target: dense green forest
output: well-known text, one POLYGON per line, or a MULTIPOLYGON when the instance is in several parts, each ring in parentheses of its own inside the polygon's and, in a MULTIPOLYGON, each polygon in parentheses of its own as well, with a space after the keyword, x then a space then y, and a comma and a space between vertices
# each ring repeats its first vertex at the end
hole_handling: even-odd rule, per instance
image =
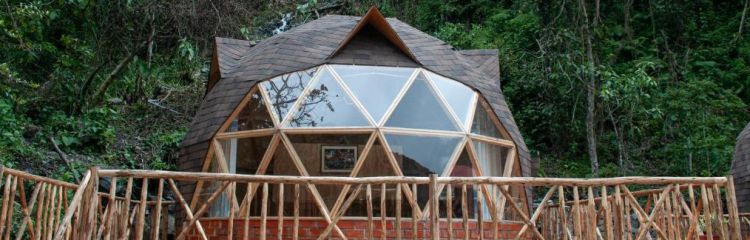
POLYGON ((747 0, 721 1, 626 0, 622 1, 576 0, 549 1, 439 0, 402 1, 392 0, 349 1, 345 0, 197 1, 5 0, 0 5, 0 160, 6 166, 71 180, 83 169, 94 165, 123 168, 173 169, 177 156, 177 148, 204 93, 213 36, 260 40, 327 14, 361 15, 374 4, 386 15, 400 19, 461 49, 485 48, 500 49, 502 88, 534 158, 539 160, 538 175, 546 176, 691 175, 724 175, 729 172, 735 137, 750 119, 750 39, 747 0))

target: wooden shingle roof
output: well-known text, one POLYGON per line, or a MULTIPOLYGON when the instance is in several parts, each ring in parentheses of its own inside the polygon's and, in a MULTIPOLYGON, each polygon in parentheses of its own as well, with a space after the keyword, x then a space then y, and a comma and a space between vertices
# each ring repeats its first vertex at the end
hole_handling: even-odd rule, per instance
POLYGON ((750 123, 749 123, 739 135, 737 139, 731 173, 734 179, 738 207, 740 212, 750 212, 750 123))
MULTIPOLYGON (((252 87, 258 82, 283 74, 297 71, 332 62, 355 64, 372 58, 366 52, 341 58, 331 57, 340 46, 360 20, 360 17, 335 15, 329 15, 302 25, 253 45, 246 41, 217 38, 215 52, 219 78, 213 83, 209 83, 210 88, 181 145, 182 149, 181 154, 190 156, 180 158, 180 170, 198 170, 199 164, 186 162, 206 155, 208 142, 252 87)), ((459 51, 444 42, 394 18, 387 18, 387 22, 406 46, 416 60, 414 64, 444 76, 457 80, 478 91, 484 97, 507 130, 518 147, 523 176, 531 176, 531 160, 527 148, 500 88, 498 52, 494 50, 469 50, 459 51)), ((409 64, 396 58, 392 63, 388 61, 374 61, 388 66, 409 64)))

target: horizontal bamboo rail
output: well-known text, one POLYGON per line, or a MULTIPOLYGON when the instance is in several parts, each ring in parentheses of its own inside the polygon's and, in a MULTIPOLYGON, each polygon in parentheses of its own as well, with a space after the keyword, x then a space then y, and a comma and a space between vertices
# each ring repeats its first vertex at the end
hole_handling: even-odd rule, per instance
MULTIPOLYGON (((250 182, 265 182, 275 184, 283 183, 288 184, 322 184, 329 185, 352 184, 378 184, 382 183, 391 184, 399 183, 408 184, 429 184, 430 177, 402 177, 398 176, 380 177, 334 177, 312 176, 306 177, 296 176, 250 175, 223 173, 179 172, 167 171, 134 170, 99 170, 99 176, 104 177, 162 178, 186 181, 221 181, 250 182)), ((496 184, 538 186, 591 186, 632 184, 645 185, 672 184, 718 184, 722 185, 727 183, 727 177, 636 177, 594 178, 585 179, 567 178, 506 177, 437 177, 437 184, 496 184)))
POLYGON ((365 177, 359 178, 343 177, 271 176, 138 170, 105 170, 92 167, 78 185, 38 176, 7 168, 0 168, 2 199, 0 209, 0 239, 166 239, 169 233, 177 239, 195 238, 211 239, 202 223, 219 203, 227 207, 225 229, 228 239, 300 238, 302 219, 321 219, 326 223, 316 238, 349 238, 339 225, 343 219, 356 219, 366 222, 364 239, 442 238, 506 239, 509 232, 501 233, 501 224, 514 223, 523 226, 513 234, 515 239, 694 239, 700 238, 739 239, 739 216, 731 177, 631 177, 586 179, 510 177, 365 177), (206 186, 194 208, 180 192, 179 184, 206 181, 206 186), (307 192, 320 214, 316 217, 300 216, 304 207, 299 197, 307 192), (323 201, 318 190, 331 185, 340 187, 338 199, 332 204, 323 201), (539 193, 537 204, 526 204, 519 193, 528 189, 539 193), (172 228, 168 227, 170 215, 181 211, 184 217, 172 228), (24 186, 33 181, 35 185, 31 200, 27 202, 24 186), (109 180, 108 188, 98 184, 103 180, 109 180), (358 212, 358 217, 349 217, 348 212, 358 212), (275 227, 269 227, 269 221, 275 221, 275 227), (18 223, 14 216, 24 216, 18 223))

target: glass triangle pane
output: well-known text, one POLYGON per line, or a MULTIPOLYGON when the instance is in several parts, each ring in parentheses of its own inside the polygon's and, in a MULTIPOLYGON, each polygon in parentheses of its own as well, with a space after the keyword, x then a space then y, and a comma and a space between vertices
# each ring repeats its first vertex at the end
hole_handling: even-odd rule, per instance
POLYGON ((454 80, 449 79, 433 73, 429 73, 430 78, 440 92, 462 124, 462 126, 467 126, 469 119, 469 113, 472 107, 471 105, 472 99, 475 93, 472 89, 454 80))
MULTIPOLYGON (((444 137, 422 136, 391 134, 385 134, 386 139, 401 170, 405 176, 420 176, 425 177, 434 174, 441 175, 445 170, 458 144, 464 138, 460 137, 444 137)), ((428 199, 429 199, 427 186, 419 185, 416 194, 418 202, 421 208, 425 206, 428 199)))
MULTIPOLYGON (((295 135, 289 134, 288 136, 297 154, 300 158, 307 171, 310 176, 339 176, 341 177, 350 176, 351 172, 366 144, 371 134, 348 134, 344 135, 332 134, 299 134, 295 135)), ((342 189, 342 185, 316 185, 316 187, 329 210, 333 207, 340 194, 342 189)))
MULTIPOLYGON (((478 176, 474 170, 474 167, 467 151, 464 149, 461 154, 452 171, 450 176, 455 177, 473 177, 478 176)), ((462 197, 462 185, 451 185, 452 202, 451 205, 454 218, 462 218, 463 214, 461 201, 462 197)), ((476 218, 476 211, 478 191, 472 186, 467 186, 467 203, 469 218, 476 218)), ((441 194, 441 200, 439 204, 441 211, 441 217, 447 217, 447 212, 446 210, 448 186, 446 185, 441 194)))
MULTIPOLYGON (((289 152, 284 144, 280 143, 266 170, 265 175, 275 175, 300 176, 301 174, 294 163, 289 152)), ((300 196, 299 200, 300 208, 300 216, 322 216, 318 207, 315 202, 314 195, 308 191, 307 185, 300 185, 300 196)), ((276 216, 278 211, 279 197, 279 184, 269 184, 269 195, 268 212, 269 216, 276 216)), ((291 216, 293 213, 294 189, 294 185, 288 184, 284 186, 284 211, 286 216, 291 216)), ((251 212, 260 215, 262 197, 262 190, 259 188, 253 201, 251 212)))
POLYGON ((407 91, 384 126, 395 127, 442 130, 451 131, 459 131, 453 119, 446 110, 446 109, 430 86, 423 74, 419 74, 414 82, 407 91))
POLYGON ((320 73, 320 78, 310 87, 312 88, 290 120, 286 125, 293 127, 325 127, 348 126, 369 126, 369 123, 363 114, 356 106, 343 89, 333 77, 329 71, 325 70, 320 73))
POLYGON ((501 139, 503 139, 501 134, 488 112, 482 105, 481 103, 477 103, 476 106, 475 115, 472 124, 471 131, 472 133, 501 139))
POLYGON ((410 68, 385 67, 365 66, 334 65, 333 67, 343 81, 376 122, 380 122, 384 114, 390 106, 410 76, 414 69, 410 68))
POLYGON ((273 107, 275 116, 281 122, 297 100, 316 72, 315 68, 307 70, 283 75, 261 83, 260 86, 265 90, 269 97, 270 103, 273 107))
POLYGON ((505 147, 481 141, 475 140, 473 142, 473 146, 476 154, 476 158, 484 176, 503 176, 503 173, 506 161, 507 154, 509 149, 505 147))
POLYGON ((248 102, 242 109, 226 131, 229 132, 251 130, 270 128, 274 127, 273 121, 270 114, 269 114, 264 101, 259 91, 255 91, 250 97, 248 102))
POLYGON ((444 137, 407 135, 395 134, 385 134, 386 139, 395 157, 397 162, 405 176, 428 176, 431 174, 442 174, 462 137, 444 137))
MULTIPOLYGON (((359 177, 397 176, 396 171, 390 163, 387 151, 378 140, 373 145, 366 158, 362 159, 362 166, 360 170, 355 176, 359 177)), ((347 216, 354 216, 367 217, 367 208, 366 195, 363 190, 359 197, 354 201, 349 209, 345 214, 347 216)), ((385 190, 386 197, 385 198, 386 205, 385 212, 386 217, 395 217, 396 191, 396 184, 387 184, 385 190)), ((383 191, 381 185, 372 185, 372 193, 373 213, 374 217, 381 217, 381 208, 380 204, 383 191)), ((407 217, 405 209, 409 209, 407 200, 402 192, 402 217, 407 217)))

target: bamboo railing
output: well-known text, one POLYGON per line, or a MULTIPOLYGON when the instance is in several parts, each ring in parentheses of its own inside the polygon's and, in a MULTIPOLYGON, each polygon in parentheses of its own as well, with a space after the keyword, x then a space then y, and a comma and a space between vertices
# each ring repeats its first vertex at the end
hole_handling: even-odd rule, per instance
POLYGON ((365 239, 429 238, 434 239, 628 239, 740 239, 739 223, 732 177, 632 177, 589 179, 506 177, 362 177, 318 177, 274 176, 135 170, 105 170, 94 168, 87 172, 79 185, 62 182, 4 168, 5 179, 0 218, 2 239, 162 239, 166 238, 170 216, 179 210, 185 215, 170 233, 177 239, 195 238, 209 239, 202 223, 215 202, 225 198, 229 203, 226 229, 227 239, 298 239, 300 234, 300 193, 309 192, 320 210, 320 217, 326 226, 319 231, 318 239, 351 239, 339 225, 349 211, 364 210, 365 216, 356 219, 366 222, 365 239), (179 191, 179 184, 200 182, 214 184, 205 188, 204 198, 192 206, 179 191), (341 193, 335 203, 326 205, 316 190, 328 185, 341 186, 341 193), (519 200, 518 192, 526 189, 539 193, 541 200, 529 207, 519 200), (522 225, 510 237, 501 233, 500 226, 509 223, 522 225), (32 182, 36 184, 30 201, 26 202, 23 186, 32 182), (386 195, 392 188, 395 199, 388 202, 386 195), (260 206, 260 211, 250 211, 251 206, 260 206), (364 209, 352 209, 356 205, 364 209))

